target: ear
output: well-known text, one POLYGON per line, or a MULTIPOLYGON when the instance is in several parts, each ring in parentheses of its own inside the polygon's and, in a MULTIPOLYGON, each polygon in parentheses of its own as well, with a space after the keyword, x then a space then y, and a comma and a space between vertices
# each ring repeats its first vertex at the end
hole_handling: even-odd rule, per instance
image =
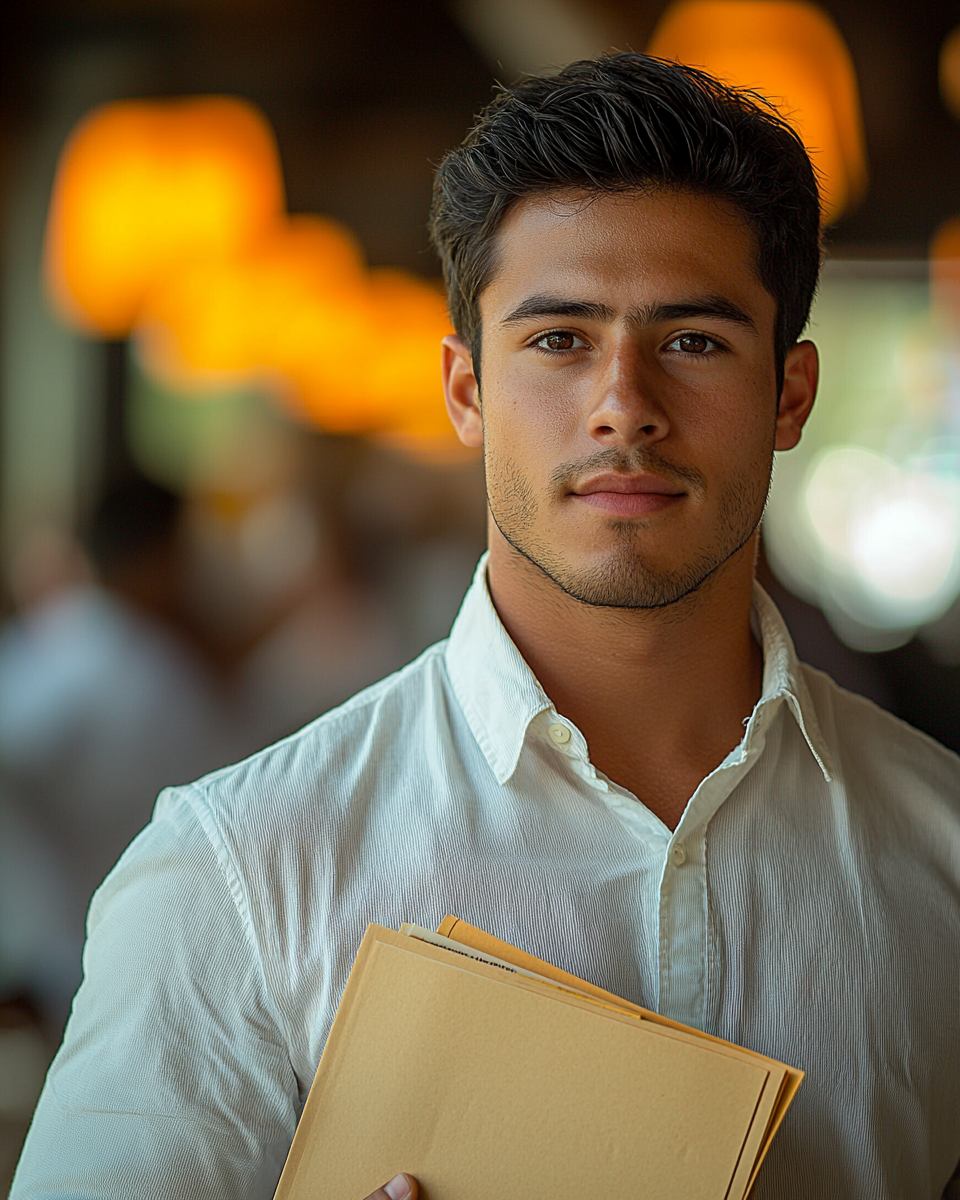
POLYGON ((483 429, 479 398, 479 388, 473 365, 472 354, 464 341, 458 335, 448 335, 442 339, 441 371, 447 410, 459 438, 467 446, 480 448, 483 444, 483 429))
POLYGON ((816 395, 819 372, 819 360, 816 346, 811 341, 802 341, 791 347, 786 356, 784 366, 784 379, 778 409, 775 450, 791 450, 800 440, 803 427, 811 411, 816 395))

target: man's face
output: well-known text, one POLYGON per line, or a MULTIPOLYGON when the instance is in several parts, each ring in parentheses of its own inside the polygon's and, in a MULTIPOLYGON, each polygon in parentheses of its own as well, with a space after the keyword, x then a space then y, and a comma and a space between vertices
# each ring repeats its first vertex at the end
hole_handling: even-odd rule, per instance
POLYGON ((505 540, 575 598, 589 604, 633 608, 664 607, 691 593, 748 542, 760 521, 768 489, 777 432, 777 397, 774 346, 775 301, 757 279, 755 238, 739 214, 712 198, 683 191, 645 194, 537 197, 518 202, 500 228, 496 273, 480 299, 482 326, 482 434, 490 511, 505 540))

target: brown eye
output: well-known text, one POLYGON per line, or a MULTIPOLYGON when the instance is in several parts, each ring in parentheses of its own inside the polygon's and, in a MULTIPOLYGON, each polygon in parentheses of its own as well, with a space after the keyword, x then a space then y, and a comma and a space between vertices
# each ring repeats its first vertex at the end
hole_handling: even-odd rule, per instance
POLYGON ((695 334, 685 334, 675 340, 671 345, 684 353, 697 354, 705 354, 714 344, 711 340, 703 335, 695 334))
POLYGON ((587 344, 580 338, 571 332, 565 331, 554 331, 539 338, 534 344, 539 349, 558 353, 582 348, 587 344))

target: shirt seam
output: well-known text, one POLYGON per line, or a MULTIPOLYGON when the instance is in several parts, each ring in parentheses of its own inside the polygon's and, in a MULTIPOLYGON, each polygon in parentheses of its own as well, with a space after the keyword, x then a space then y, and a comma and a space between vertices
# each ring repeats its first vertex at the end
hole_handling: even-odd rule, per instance
POLYGON ((390 692, 403 684, 407 677, 429 668, 431 661, 436 658, 444 659, 448 639, 442 639, 429 646, 417 657, 383 678, 357 692, 339 705, 315 717, 298 729, 239 760, 213 770, 192 783, 178 786, 202 790, 205 795, 209 786, 225 782, 231 783, 231 777, 240 766, 247 768, 275 756, 279 751, 297 743, 307 742, 324 734, 331 727, 364 709, 381 703, 390 692))
POLYGON ((270 986, 260 945, 254 928, 249 901, 241 878, 237 861, 224 836, 209 799, 206 787, 202 782, 185 786, 184 797, 209 842, 236 910, 249 946, 258 968, 265 998, 269 1005, 274 1023, 283 1036, 283 1045, 289 1058, 292 1043, 290 1026, 270 986))

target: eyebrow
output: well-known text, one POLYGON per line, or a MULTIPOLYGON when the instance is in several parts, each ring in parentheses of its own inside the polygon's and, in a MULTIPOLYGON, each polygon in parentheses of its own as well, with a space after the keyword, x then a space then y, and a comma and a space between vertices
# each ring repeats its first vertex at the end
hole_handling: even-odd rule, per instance
POLYGON ((669 321, 708 318, 718 319, 739 325, 756 333, 757 329, 756 323, 747 312, 731 301, 719 295, 711 294, 706 296, 670 303, 659 303, 631 309, 630 318, 642 327, 669 321))
POLYGON ((617 314, 613 308, 602 303, 571 300, 549 295, 535 295, 526 299, 502 319, 501 324, 508 325, 521 322, 531 318, 554 317, 565 317, 612 322, 617 314))
MULTIPOLYGON (((757 333, 757 325, 750 315, 733 302, 715 293, 669 303, 657 302, 632 308, 628 318, 635 324, 644 327, 670 321, 703 318, 713 318, 736 324, 757 333)), ((618 314, 611 306, 598 302, 573 300, 551 295, 535 295, 525 300, 503 318, 500 324, 505 326, 533 318, 558 317, 592 320, 610 324, 618 314)))

